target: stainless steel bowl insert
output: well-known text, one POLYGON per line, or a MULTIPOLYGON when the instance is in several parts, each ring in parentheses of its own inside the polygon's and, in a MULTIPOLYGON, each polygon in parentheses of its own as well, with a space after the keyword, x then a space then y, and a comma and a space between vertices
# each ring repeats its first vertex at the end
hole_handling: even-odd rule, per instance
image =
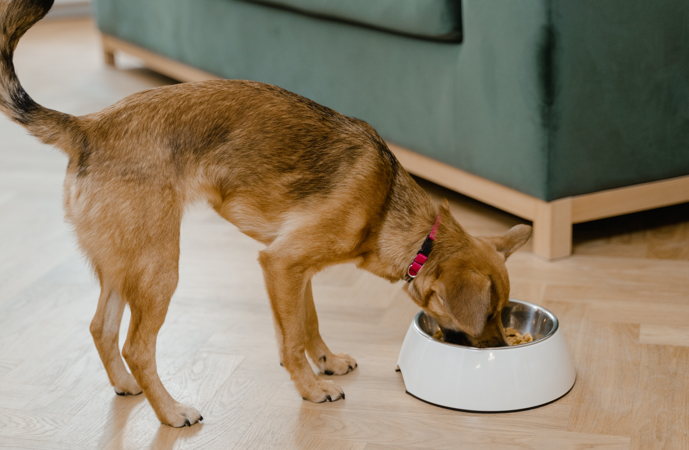
MULTIPOLYGON (((542 307, 529 303, 516 300, 510 300, 507 306, 503 309, 501 317, 503 326, 512 328, 523 334, 530 332, 533 338, 533 342, 510 347, 491 347, 476 349, 479 350, 507 350, 532 345, 547 339, 557 331, 559 324, 557 319, 553 313, 542 307)), ((439 328, 438 324, 432 317, 428 316, 425 312, 421 311, 417 315, 414 321, 416 327, 430 339, 436 340, 433 336, 439 328)), ((437 341, 447 345, 452 345, 462 347, 467 347, 442 341, 437 341)))

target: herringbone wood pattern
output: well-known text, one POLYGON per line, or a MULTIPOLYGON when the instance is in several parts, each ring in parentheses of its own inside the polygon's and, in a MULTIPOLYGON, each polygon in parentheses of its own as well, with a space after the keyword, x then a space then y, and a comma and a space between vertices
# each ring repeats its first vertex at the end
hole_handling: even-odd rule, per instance
MULTIPOLYGON (((359 361, 359 369, 336 380, 347 392, 347 400, 319 405, 303 401, 278 363, 269 306, 255 254, 262 246, 242 234, 202 205, 187 213, 182 232, 181 279, 158 343, 158 365, 163 381, 174 396, 201 409, 206 423, 182 429, 160 426, 144 397, 118 397, 112 391, 87 329, 98 298, 98 285, 81 258, 61 210, 61 185, 66 160, 60 153, 36 143, 18 126, 0 119, 0 448, 37 449, 290 449, 531 449, 688 449, 689 363, 689 217, 684 206, 575 227, 575 256, 552 264, 538 259, 525 248, 509 260, 514 297, 545 305, 559 317, 576 362, 578 381, 569 395, 543 408, 511 414, 471 414, 440 409, 418 401, 406 394, 400 375, 393 370, 404 334, 417 309, 400 288, 350 266, 332 268, 314 278, 314 290, 323 336, 333 350, 349 352, 359 361)), ((133 92, 171 82, 129 62, 118 71, 103 66, 91 21, 66 21, 40 24, 20 43, 15 63, 27 91, 41 104, 75 114, 98 110, 133 92)), ((434 197, 449 197, 456 217, 473 234, 500 233, 521 220, 422 181, 434 197)))

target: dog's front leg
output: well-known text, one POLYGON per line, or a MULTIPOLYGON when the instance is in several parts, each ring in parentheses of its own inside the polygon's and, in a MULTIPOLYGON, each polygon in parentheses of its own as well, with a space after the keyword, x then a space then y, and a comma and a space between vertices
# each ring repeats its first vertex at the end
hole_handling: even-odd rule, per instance
POLYGON ((305 318, 306 350, 309 356, 325 375, 343 375, 353 370, 357 367, 356 361, 350 356, 344 353, 338 354, 333 354, 321 337, 319 330, 319 325, 312 292, 311 280, 309 280, 306 286, 304 295, 305 309, 305 318))
POLYGON ((316 376, 308 362, 305 355, 306 327, 306 307, 304 297, 309 278, 306 269, 298 263, 293 262, 278 251, 269 248, 260 252, 259 261, 262 267, 278 334, 282 336, 282 344, 281 355, 283 364, 290 374, 296 388, 304 399, 318 403, 326 401, 334 401, 344 397, 343 391, 331 381, 323 380, 316 376))

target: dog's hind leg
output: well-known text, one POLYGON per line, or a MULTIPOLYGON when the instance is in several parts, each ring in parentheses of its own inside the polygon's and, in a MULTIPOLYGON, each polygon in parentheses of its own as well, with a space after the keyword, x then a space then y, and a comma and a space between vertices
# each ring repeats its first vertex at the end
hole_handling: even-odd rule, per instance
POLYGON ((178 282, 179 233, 175 236, 160 236, 154 241, 149 242, 143 253, 138 254, 131 263, 132 268, 124 282, 122 292, 131 307, 131 318, 127 338, 122 352, 135 378, 154 410, 161 423, 177 427, 189 426, 203 419, 196 409, 175 401, 162 384, 157 371, 156 358, 156 345, 158 333, 165 319, 169 304, 178 282))
POLYGON ((136 395, 142 392, 135 379, 127 370, 121 356, 119 348, 119 330, 124 309, 125 302, 116 290, 104 276, 102 272, 97 270, 101 286, 101 292, 96 313, 90 325, 90 330, 102 361, 115 392, 119 395, 136 395))
POLYGON ((354 370, 357 366, 356 361, 350 356, 346 354, 333 354, 326 345, 321 336, 319 330, 319 325, 312 292, 311 280, 309 280, 306 286, 304 295, 305 307, 305 317, 306 351, 313 362, 317 364, 321 371, 327 375, 342 375, 354 370))
POLYGON ((274 314, 273 320, 278 350, 280 366, 284 367, 283 344, 283 337, 281 328, 277 322, 277 318, 274 314))
POLYGON ((315 402, 334 401, 344 397, 342 390, 332 382, 320 379, 313 371, 306 358, 306 321, 305 290, 308 283, 308 278, 305 268, 300 265, 298 257, 290 258, 282 248, 276 248, 275 243, 259 253, 259 261, 263 269, 266 284, 276 325, 281 336, 282 349, 281 354, 283 364, 290 374, 296 388, 304 399, 315 402))

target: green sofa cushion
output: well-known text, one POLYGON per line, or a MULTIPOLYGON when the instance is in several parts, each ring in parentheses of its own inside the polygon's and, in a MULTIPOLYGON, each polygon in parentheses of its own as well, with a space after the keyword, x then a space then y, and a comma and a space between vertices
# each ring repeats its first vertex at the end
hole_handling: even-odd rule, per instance
POLYGON ((454 42, 462 41, 461 0, 246 0, 294 10, 299 12, 326 18, 341 20, 403 34, 435 40, 454 42))

